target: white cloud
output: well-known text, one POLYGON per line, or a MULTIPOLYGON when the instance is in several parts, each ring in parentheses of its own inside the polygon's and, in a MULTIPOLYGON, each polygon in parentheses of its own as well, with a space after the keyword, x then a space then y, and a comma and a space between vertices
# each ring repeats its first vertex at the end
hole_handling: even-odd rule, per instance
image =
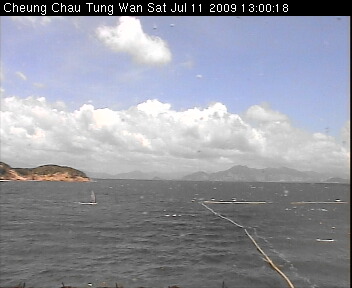
POLYGON ((112 27, 104 26, 98 27, 96 31, 98 37, 103 43, 116 52, 121 52, 130 54, 135 62, 142 64, 153 65, 168 64, 171 60, 172 56, 166 42, 160 38, 155 36, 151 36, 144 33, 140 22, 137 18, 124 16, 119 18, 119 22, 117 26, 112 27))
MULTIPOLYGON (((232 165, 241 164, 252 167, 275 166, 285 166, 302 170, 312 170, 320 172, 332 172, 337 175, 346 174, 349 169, 349 152, 332 137, 319 133, 311 134, 291 126, 287 116, 277 111, 272 111, 269 107, 255 106, 249 107, 244 117, 228 112, 226 106, 220 103, 214 103, 205 108, 193 108, 183 111, 173 110, 170 104, 155 100, 148 100, 126 110, 97 109, 92 104, 86 104, 72 112, 67 111, 63 102, 49 103, 44 97, 38 98, 30 97, 25 99, 11 97, 2 99, 0 136, 2 141, 1 152, 3 160, 19 159, 32 165, 51 163, 72 166, 89 171, 95 167, 100 167, 102 171, 115 173, 128 170, 153 170, 166 171, 173 167, 182 170, 195 171, 199 169, 215 171, 228 168, 232 165), (246 120, 248 116, 262 122, 251 124, 246 120)), ((343 131, 349 131, 347 124, 343 131)))
MULTIPOLYGON (((34 26, 39 25, 44 26, 49 24, 54 20, 62 19, 64 17, 60 16, 11 16, 11 19, 14 21, 24 25, 29 25, 34 26)), ((38 9, 39 9, 38 13, 41 13, 46 14, 46 5, 40 5, 38 9)))
POLYGON ((19 71, 17 71, 16 74, 18 77, 25 81, 27 80, 27 76, 23 73, 19 71))
POLYGON ((153 100, 147 100, 146 102, 138 104, 137 107, 138 110, 143 112, 149 115, 156 116, 157 116, 162 113, 167 113, 170 109, 171 105, 166 103, 167 104, 162 103, 155 99, 153 100))
POLYGON ((32 86, 34 86, 38 88, 44 88, 45 86, 45 84, 37 82, 36 82, 32 84, 34 85, 32 86))
POLYGON ((250 120, 255 120, 253 121, 263 123, 268 122, 273 122, 288 121, 288 117, 285 115, 277 111, 275 111, 268 107, 268 105, 254 105, 249 108, 246 112, 245 116, 250 120))

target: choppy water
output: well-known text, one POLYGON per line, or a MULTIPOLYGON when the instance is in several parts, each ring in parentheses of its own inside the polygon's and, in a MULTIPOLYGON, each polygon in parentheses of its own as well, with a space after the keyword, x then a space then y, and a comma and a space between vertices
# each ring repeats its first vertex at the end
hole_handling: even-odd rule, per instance
POLYGON ((0 287, 26 282, 26 286, 41 287, 60 287, 62 282, 68 285, 84 287, 90 282, 97 286, 104 282, 108 285, 122 284, 126 287, 165 287, 177 285, 183 288, 220 288, 224 282, 228 288, 237 287, 288 287, 283 280, 262 258, 243 230, 216 216, 198 203, 203 200, 227 200, 270 201, 274 203, 259 205, 208 204, 211 208, 246 227, 261 247, 289 278, 296 287, 350 287, 350 204, 319 204, 291 205, 292 201, 333 201, 337 198, 350 202, 349 185, 329 184, 194 182, 168 181, 98 180, 90 183, 40 182, 1 182, 0 207, 0 273, 0 287), (78 201, 89 201, 90 190, 95 190, 98 206, 78 205, 78 201), (336 240, 332 242, 317 242, 316 238, 336 240))

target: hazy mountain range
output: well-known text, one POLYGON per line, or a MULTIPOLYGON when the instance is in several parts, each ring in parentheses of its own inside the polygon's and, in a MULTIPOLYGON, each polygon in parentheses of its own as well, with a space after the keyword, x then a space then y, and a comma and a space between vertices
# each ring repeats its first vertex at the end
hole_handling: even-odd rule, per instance
POLYGON ((350 179, 344 179, 321 173, 310 171, 300 171, 286 167, 276 168, 266 168, 260 169, 239 165, 234 166, 227 170, 210 173, 201 171, 186 175, 177 174, 165 172, 163 173, 153 172, 147 173, 139 171, 135 171, 113 175, 105 173, 95 173, 83 172, 70 167, 54 165, 44 165, 33 168, 13 168, 6 163, 0 162, 0 180, 28 180, 51 181, 89 181, 89 178, 112 179, 130 179, 153 180, 173 180, 196 181, 218 181, 241 182, 323 182, 346 183, 350 183, 350 179))
POLYGON ((239 182, 237 181, 246 182, 326 182, 347 183, 351 182, 347 179, 343 179, 338 177, 332 177, 331 175, 309 171, 301 171, 285 167, 277 168, 268 168, 258 169, 240 165, 236 165, 227 170, 210 173, 201 171, 186 175, 187 176, 174 175, 170 173, 158 173, 156 172, 146 173, 139 171, 135 171, 113 175, 102 173, 86 173, 92 178, 115 179, 130 179, 159 180, 163 179, 168 180, 206 181, 228 181, 239 182))

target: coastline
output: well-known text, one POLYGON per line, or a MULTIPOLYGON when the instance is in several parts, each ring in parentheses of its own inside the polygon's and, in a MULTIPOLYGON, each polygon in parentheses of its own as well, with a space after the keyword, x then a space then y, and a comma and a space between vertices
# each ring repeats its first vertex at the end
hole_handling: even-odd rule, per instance
POLYGON ((26 179, 0 179, 0 182, 94 182, 90 179, 42 179, 38 180, 26 179))
POLYGON ((23 177, 19 176, 7 179, 0 179, 0 182, 20 181, 35 182, 51 181, 64 182, 89 182, 93 181, 91 179, 87 177, 87 178, 79 176, 75 177, 70 177, 69 175, 65 174, 56 174, 52 175, 32 175, 29 177, 23 177))

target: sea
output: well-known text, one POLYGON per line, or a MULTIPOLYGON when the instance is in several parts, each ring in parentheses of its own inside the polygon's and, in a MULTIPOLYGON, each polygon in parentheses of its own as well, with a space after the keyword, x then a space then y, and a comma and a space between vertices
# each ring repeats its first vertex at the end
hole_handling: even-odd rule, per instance
POLYGON ((26 283, 26 287, 91 287, 125 287, 165 288, 175 285, 181 288, 223 288, 290 287, 283 277, 271 267, 246 234, 244 228, 296 288, 341 288, 350 287, 350 184, 328 183, 257 183, 150 180, 98 180, 77 183, 63 182, 12 181, 0 183, 0 287, 8 287, 26 283), (89 202, 91 191, 95 192, 98 205, 80 205, 79 202, 89 202), (263 200, 262 204, 239 203, 263 200), (243 228, 234 225, 231 221, 240 224, 243 228))

